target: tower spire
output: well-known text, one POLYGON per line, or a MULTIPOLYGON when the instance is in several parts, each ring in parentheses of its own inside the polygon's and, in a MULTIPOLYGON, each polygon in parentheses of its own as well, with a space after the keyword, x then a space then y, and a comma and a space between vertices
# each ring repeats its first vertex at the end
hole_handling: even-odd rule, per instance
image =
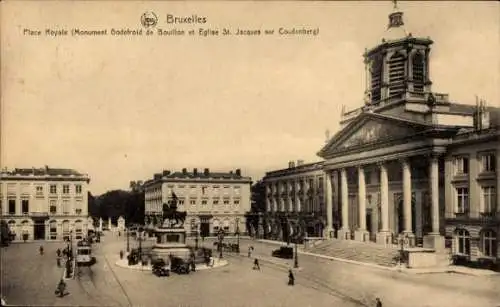
POLYGON ((388 28, 394 28, 399 27, 404 25, 403 18, 403 12, 400 11, 397 4, 397 0, 392 0, 393 4, 393 7, 394 11, 389 16, 389 23, 388 28))
POLYGON ((392 0, 394 7, 395 10, 399 9, 398 8, 397 4, 397 0, 392 0))

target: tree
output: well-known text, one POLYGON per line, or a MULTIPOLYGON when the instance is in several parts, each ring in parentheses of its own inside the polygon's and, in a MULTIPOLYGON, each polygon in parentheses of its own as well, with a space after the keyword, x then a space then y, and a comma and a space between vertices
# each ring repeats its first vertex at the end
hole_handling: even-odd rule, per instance
POLYGON ((256 183, 252 185, 251 190, 251 212, 265 212, 266 206, 266 189, 263 181, 259 179, 256 183))

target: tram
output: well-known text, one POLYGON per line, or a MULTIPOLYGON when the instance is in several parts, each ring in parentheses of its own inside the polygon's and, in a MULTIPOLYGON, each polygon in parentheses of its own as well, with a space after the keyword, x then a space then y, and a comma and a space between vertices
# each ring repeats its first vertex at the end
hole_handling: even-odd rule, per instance
POLYGON ((76 262, 78 266, 88 266, 93 264, 92 249, 91 245, 86 239, 82 239, 84 240, 80 240, 77 244, 76 253, 76 262))

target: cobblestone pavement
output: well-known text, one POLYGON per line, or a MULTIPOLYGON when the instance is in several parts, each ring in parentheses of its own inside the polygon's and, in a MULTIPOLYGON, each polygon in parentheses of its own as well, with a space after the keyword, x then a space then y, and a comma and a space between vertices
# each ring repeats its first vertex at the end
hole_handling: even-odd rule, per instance
MULTIPOLYGON (((426 274, 418 275, 382 270, 351 264, 321 259, 316 257, 299 254, 299 264, 301 269, 297 274, 297 281, 306 280, 312 284, 325 285, 345 295, 368 304, 377 296, 381 298, 385 306, 401 306, 403 301, 405 306, 423 307, 428 306, 437 306, 441 307, 450 306, 490 306, 495 307, 500 305, 500 276, 482 276, 478 277, 458 274, 426 274)), ((249 245, 255 248, 251 257, 259 257, 263 262, 271 261, 284 267, 293 265, 293 260, 280 260, 276 258, 270 257, 272 250, 279 248, 279 245, 241 239, 241 257, 246 257, 249 245)), ((213 246, 213 240, 206 240, 205 246, 213 246)), ((236 239, 228 239, 232 244, 236 239)))
MULTIPOLYGON (((64 271, 56 266, 55 250, 64 247, 63 243, 44 243, 45 255, 38 255, 39 243, 14 244, 1 250, 1 291, 8 304, 21 305, 78 306, 288 306, 347 306, 372 306, 376 296, 381 297, 385 307, 468 306, 494 307, 500 305, 500 278, 496 276, 484 276, 480 277, 452 274, 413 275, 376 269, 321 259, 311 256, 299 255, 300 269, 295 270, 296 287, 287 286, 287 269, 293 266, 293 260, 286 260, 270 257, 272 250, 277 249, 277 245, 241 239, 241 254, 224 253, 224 259, 230 262, 228 266, 184 275, 173 275, 166 278, 158 278, 149 271, 138 271, 115 266, 120 250, 126 250, 126 239, 107 232, 101 243, 95 244, 94 253, 98 261, 92 268, 81 268, 76 279, 67 281, 70 294, 60 299, 54 295, 55 288, 64 271), (261 271, 251 269, 254 257, 261 259, 261 271), (249 244, 255 247, 251 258, 246 257, 249 244)), ((213 240, 205 240, 204 246, 213 248, 213 240)), ((134 239, 130 239, 130 247, 136 247, 139 243, 134 239)))

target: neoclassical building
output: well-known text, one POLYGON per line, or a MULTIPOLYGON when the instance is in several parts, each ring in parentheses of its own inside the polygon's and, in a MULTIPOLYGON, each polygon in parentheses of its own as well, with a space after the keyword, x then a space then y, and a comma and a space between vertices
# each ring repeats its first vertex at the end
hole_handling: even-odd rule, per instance
POLYGON ((0 175, 0 202, 1 218, 6 221, 14 241, 51 240, 61 240, 69 238, 71 235, 77 239, 81 238, 87 235, 89 221, 88 214, 88 192, 89 176, 71 169, 51 168, 47 166, 43 168, 17 168, 13 170, 1 170, 0 175))
MULTIPOLYGON (((413 36, 404 29, 403 13, 397 10, 390 14, 388 28, 380 44, 365 52, 366 80, 365 100, 363 106, 350 111, 343 111, 340 123, 341 128, 317 153, 324 161, 317 163, 324 175, 317 174, 318 178, 324 177, 324 236, 383 244, 396 243, 402 237, 407 245, 427 247, 442 250, 447 245, 456 254, 464 255, 472 260, 484 257, 498 259, 500 224, 499 174, 497 168, 500 155, 499 135, 500 109, 488 107, 482 102, 475 105, 458 104, 446 94, 433 92, 430 71, 432 39, 413 36)), ((281 229, 284 233, 293 223, 292 213, 304 208, 293 204, 292 199, 300 199, 300 194, 296 194, 295 180, 304 180, 298 175, 300 167, 291 167, 285 171, 269 172, 264 179, 267 189, 267 213, 272 225, 280 223, 277 212, 290 221, 281 229), (292 195, 282 194, 280 189, 291 191, 292 195)), ((302 226, 298 228, 303 234, 307 233, 302 226)))
POLYGON ((185 168, 180 172, 171 172, 166 170, 161 173, 155 174, 153 179, 146 181, 143 186, 145 193, 145 224, 151 230, 160 225, 162 217, 163 204, 169 204, 172 200, 175 193, 179 212, 184 210, 187 214, 184 226, 189 235, 193 236, 198 234, 204 237, 216 235, 219 230, 223 230, 228 234, 233 234, 238 231, 242 234, 246 231, 245 213, 250 210, 250 194, 251 178, 242 176, 240 169, 228 172, 212 172, 206 167, 202 173, 195 168, 190 172, 185 168))
POLYGON ((298 160, 297 163, 290 161, 287 169, 285 169, 267 172, 263 180, 266 187, 266 211, 268 213, 261 222, 262 227, 259 227, 264 236, 275 239, 289 240, 289 236, 294 234, 296 228, 299 224, 307 237, 321 237, 326 224, 325 218, 326 212, 324 188, 324 174, 322 162, 305 164, 302 160, 298 160), (287 226, 290 223, 292 227, 287 226))

